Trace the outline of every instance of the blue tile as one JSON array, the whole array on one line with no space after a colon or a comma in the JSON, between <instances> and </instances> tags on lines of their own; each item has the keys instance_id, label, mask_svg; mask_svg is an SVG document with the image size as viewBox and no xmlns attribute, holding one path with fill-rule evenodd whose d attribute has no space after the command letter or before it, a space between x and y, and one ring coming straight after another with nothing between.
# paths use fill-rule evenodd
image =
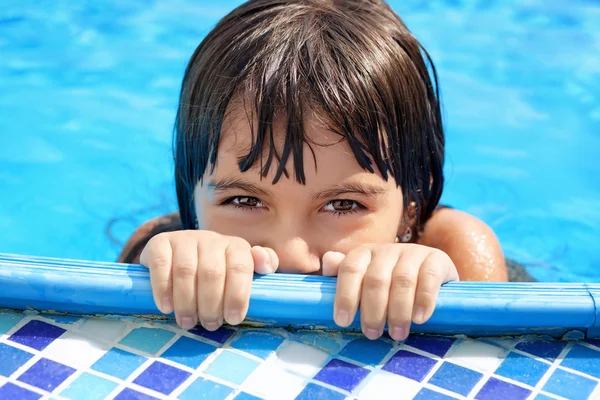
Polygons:
<instances>
[{"instance_id":1,"label":"blue tile","mask_svg":"<svg viewBox=\"0 0 600 400\"><path fill-rule=\"evenodd\" d=\"M215 346L197 340L182 336L163 353L161 357L184 365L194 369L198 368L206 359L211 354L216 350Z\"/></svg>"},{"instance_id":2,"label":"blue tile","mask_svg":"<svg viewBox=\"0 0 600 400\"><path fill-rule=\"evenodd\" d=\"M181 400L186 400L205 399L209 400L216 399L224 399L236 390L233 388L220 384L208 379L199 378L186 389L177 397Z\"/></svg>"},{"instance_id":3,"label":"blue tile","mask_svg":"<svg viewBox=\"0 0 600 400\"><path fill-rule=\"evenodd\" d=\"M141 327L133 330L119 342L120 344L151 354L155 354L176 334L170 331L158 328L153 328Z\"/></svg>"},{"instance_id":4,"label":"blue tile","mask_svg":"<svg viewBox=\"0 0 600 400\"><path fill-rule=\"evenodd\" d=\"M484 376L480 373L472 370L449 362L444 362L438 370L437 370L429 381L429 383L456 393L466 396L470 393L473 388L480 380Z\"/></svg>"},{"instance_id":5,"label":"blue tile","mask_svg":"<svg viewBox=\"0 0 600 400\"><path fill-rule=\"evenodd\" d=\"M168 395L178 387L190 377L191 373L168 365L161 362L155 361L141 374L134 380L134 383L161 393Z\"/></svg>"},{"instance_id":6,"label":"blue tile","mask_svg":"<svg viewBox=\"0 0 600 400\"><path fill-rule=\"evenodd\" d=\"M8 339L12 341L35 349L41 351L56 339L62 335L66 330L51 324L37 320L32 320L22 327Z\"/></svg>"},{"instance_id":7,"label":"blue tile","mask_svg":"<svg viewBox=\"0 0 600 400\"><path fill-rule=\"evenodd\" d=\"M91 369L124 380L126 379L147 360L146 358L117 348L112 348L92 365Z\"/></svg>"},{"instance_id":8,"label":"blue tile","mask_svg":"<svg viewBox=\"0 0 600 400\"><path fill-rule=\"evenodd\" d=\"M0 343L0 375L3 376L8 377L29 360L33 355L27 352L5 344Z\"/></svg>"},{"instance_id":9,"label":"blue tile","mask_svg":"<svg viewBox=\"0 0 600 400\"><path fill-rule=\"evenodd\" d=\"M563 367L570 368L590 375L600 379L600 351L593 350L593 349L576 344L572 348L560 364Z\"/></svg>"},{"instance_id":10,"label":"blue tile","mask_svg":"<svg viewBox=\"0 0 600 400\"><path fill-rule=\"evenodd\" d=\"M245 392L241 392L233 399L238 400L263 400L259 397L257 397L249 394Z\"/></svg>"},{"instance_id":11,"label":"blue tile","mask_svg":"<svg viewBox=\"0 0 600 400\"><path fill-rule=\"evenodd\" d=\"M75 372L75 369L48 359L42 358L17 378L20 381L50 392L52 391Z\"/></svg>"},{"instance_id":12,"label":"blue tile","mask_svg":"<svg viewBox=\"0 0 600 400\"><path fill-rule=\"evenodd\" d=\"M314 378L315 380L330 384L348 391L352 391L370 372L369 370L353 364L337 359L331 359Z\"/></svg>"},{"instance_id":13,"label":"blue tile","mask_svg":"<svg viewBox=\"0 0 600 400\"><path fill-rule=\"evenodd\" d=\"M0 387L0 399L7 399L30 400L36 400L42 397L42 396L36 393L9 382Z\"/></svg>"},{"instance_id":14,"label":"blue tile","mask_svg":"<svg viewBox=\"0 0 600 400\"><path fill-rule=\"evenodd\" d=\"M525 341L518 343L514 348L539 357L547 359L551 361L555 360L565 347L567 343L559 341L553 341L534 340L530 341Z\"/></svg>"},{"instance_id":15,"label":"blue tile","mask_svg":"<svg viewBox=\"0 0 600 400\"><path fill-rule=\"evenodd\" d=\"M437 362L436 360L404 350L400 350L384 365L382 369L417 381L421 382Z\"/></svg>"},{"instance_id":16,"label":"blue tile","mask_svg":"<svg viewBox=\"0 0 600 400\"><path fill-rule=\"evenodd\" d=\"M189 331L190 333L212 340L221 344L224 344L235 332L234 330L224 327L222 327L215 331L208 331L204 329L201 325L199 325Z\"/></svg>"},{"instance_id":17,"label":"blue tile","mask_svg":"<svg viewBox=\"0 0 600 400\"><path fill-rule=\"evenodd\" d=\"M0 335L7 333L11 329L23 318L22 314L18 313L10 312L4 312L0 314Z\"/></svg>"},{"instance_id":18,"label":"blue tile","mask_svg":"<svg viewBox=\"0 0 600 400\"><path fill-rule=\"evenodd\" d=\"M205 373L232 383L239 385L241 385L246 379L256 368L259 364L259 362L231 351L225 350L219 354L215 360L206 368Z\"/></svg>"},{"instance_id":19,"label":"blue tile","mask_svg":"<svg viewBox=\"0 0 600 400\"><path fill-rule=\"evenodd\" d=\"M543 391L560 396L566 397L572 399L587 399L597 385L597 382L579 375L574 374L558 368L551 376L542 389Z\"/></svg>"},{"instance_id":20,"label":"blue tile","mask_svg":"<svg viewBox=\"0 0 600 400\"><path fill-rule=\"evenodd\" d=\"M410 335L404 343L407 345L411 346L438 356L438 357L443 358L447 352L456 340L455 338L437 336L415 335Z\"/></svg>"},{"instance_id":21,"label":"blue tile","mask_svg":"<svg viewBox=\"0 0 600 400\"><path fill-rule=\"evenodd\" d=\"M552 398L548 396L542 394L538 394L535 398L535 400L555 400L555 398Z\"/></svg>"},{"instance_id":22,"label":"blue tile","mask_svg":"<svg viewBox=\"0 0 600 400\"><path fill-rule=\"evenodd\" d=\"M495 372L495 374L521 382L531 386L536 386L537 384L550 367L551 366L538 360L511 351Z\"/></svg>"},{"instance_id":23,"label":"blue tile","mask_svg":"<svg viewBox=\"0 0 600 400\"><path fill-rule=\"evenodd\" d=\"M457 400L453 397L451 397L436 391L428 389L429 388L422 388L413 399L414 400Z\"/></svg>"},{"instance_id":24,"label":"blue tile","mask_svg":"<svg viewBox=\"0 0 600 400\"><path fill-rule=\"evenodd\" d=\"M599 348L600 348L600 339L588 339L587 342ZM2 333L1 330L0 328L0 333ZM1 323L1 319L0 320L0 325ZM1 318L1 315L0 317Z\"/></svg>"},{"instance_id":25,"label":"blue tile","mask_svg":"<svg viewBox=\"0 0 600 400\"><path fill-rule=\"evenodd\" d=\"M528 398L531 393L531 391L516 385L491 377L485 384L478 393L475 398L479 400L524 400Z\"/></svg>"},{"instance_id":26,"label":"blue tile","mask_svg":"<svg viewBox=\"0 0 600 400\"><path fill-rule=\"evenodd\" d=\"M322 399L333 400L343 400L347 396L341 393L310 382L296 398L295 400L318 400Z\"/></svg>"},{"instance_id":27,"label":"blue tile","mask_svg":"<svg viewBox=\"0 0 600 400\"><path fill-rule=\"evenodd\" d=\"M368 365L376 365L380 363L392 348L392 344L382 340L377 340L375 341L364 338L360 338L352 341L347 344L340 353L340 355Z\"/></svg>"},{"instance_id":28,"label":"blue tile","mask_svg":"<svg viewBox=\"0 0 600 400\"><path fill-rule=\"evenodd\" d=\"M240 335L238 336L230 343L231 347L242 350L248 353L263 359L267 358L273 351L275 351L284 340L282 336L273 334L266 330L259 331L242 331Z\"/></svg>"},{"instance_id":29,"label":"blue tile","mask_svg":"<svg viewBox=\"0 0 600 400\"><path fill-rule=\"evenodd\" d=\"M158 400L157 398L140 392L134 390L129 388L126 388L118 394L114 399L115 400Z\"/></svg>"},{"instance_id":30,"label":"blue tile","mask_svg":"<svg viewBox=\"0 0 600 400\"><path fill-rule=\"evenodd\" d=\"M117 383L86 372L84 372L73 382L63 390L60 393L61 397L76 400L80 399L93 400L100 400L106 398L118 385Z\"/></svg>"},{"instance_id":31,"label":"blue tile","mask_svg":"<svg viewBox=\"0 0 600 400\"><path fill-rule=\"evenodd\" d=\"M72 324L80 320L82 318L80 317L69 315L58 315L46 314L42 316L45 318L50 319L57 323L68 325Z\"/></svg>"},{"instance_id":32,"label":"blue tile","mask_svg":"<svg viewBox=\"0 0 600 400\"><path fill-rule=\"evenodd\" d=\"M326 334L322 334L322 332L316 331L311 331L301 330L294 337L295 340L312 346L333 354L338 353L348 339L346 339L344 334L329 332ZM352 335L352 339L359 335Z\"/></svg>"}]
</instances>

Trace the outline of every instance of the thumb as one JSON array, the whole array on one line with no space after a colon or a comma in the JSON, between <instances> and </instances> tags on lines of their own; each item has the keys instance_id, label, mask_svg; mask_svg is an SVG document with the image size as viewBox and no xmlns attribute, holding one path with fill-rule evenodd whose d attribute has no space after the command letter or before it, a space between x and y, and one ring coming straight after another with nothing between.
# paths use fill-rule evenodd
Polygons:
<instances>
[{"instance_id":1,"label":"thumb","mask_svg":"<svg viewBox=\"0 0 600 400\"><path fill-rule=\"evenodd\" d=\"M268 274L276 272L279 262L278 257L274 250L270 248L259 246L255 246L251 248L251 252L254 262L254 272L258 274Z\"/></svg>"},{"instance_id":2,"label":"thumb","mask_svg":"<svg viewBox=\"0 0 600 400\"><path fill-rule=\"evenodd\" d=\"M322 262L322 276L337 276L339 267L342 261L345 257L344 253L329 251L323 255Z\"/></svg>"}]
</instances>

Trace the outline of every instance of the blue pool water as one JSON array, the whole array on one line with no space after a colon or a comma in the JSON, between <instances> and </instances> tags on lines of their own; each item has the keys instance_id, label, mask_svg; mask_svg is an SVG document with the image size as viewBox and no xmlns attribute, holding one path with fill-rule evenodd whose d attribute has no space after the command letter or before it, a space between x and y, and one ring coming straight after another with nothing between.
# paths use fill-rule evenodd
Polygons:
<instances>
[{"instance_id":1,"label":"blue pool water","mask_svg":"<svg viewBox=\"0 0 600 400\"><path fill-rule=\"evenodd\" d=\"M240 1L65 1L43 3L21 0L5 0L0 3L0 252L114 261L126 237L145 219L176 209L172 182L171 133L181 76L191 53L210 28ZM503 0L479 2L463 1L394 0L390 3L429 50L439 71L447 127L447 185L443 198L444 202L479 216L496 229L507 255L524 263L537 279L549 281L600 281L600 164L597 159L600 143L600 2L577 0Z\"/></svg>"}]
</instances>

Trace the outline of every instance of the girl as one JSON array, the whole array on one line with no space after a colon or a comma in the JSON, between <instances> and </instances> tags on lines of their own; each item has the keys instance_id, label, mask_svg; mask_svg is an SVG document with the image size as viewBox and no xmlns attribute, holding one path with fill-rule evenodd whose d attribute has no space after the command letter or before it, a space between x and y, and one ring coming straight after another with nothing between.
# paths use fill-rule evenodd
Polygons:
<instances>
[{"instance_id":1,"label":"girl","mask_svg":"<svg viewBox=\"0 0 600 400\"><path fill-rule=\"evenodd\" d=\"M278 272L338 276L333 320L341 327L351 324L360 303L362 332L370 339L380 338L387 321L391 338L402 341L408 334L411 322L421 324L432 315L440 285L451 280L507 281L507 271L500 245L490 228L474 217L452 209L438 207L443 185L444 138L435 70L428 55L390 7L381 0L254 0L243 4L221 20L196 49L185 71L176 121L174 146L176 187L180 212L152 221L138 230L125 246L120 262L139 262L149 268L155 302L162 313L174 312L179 325L186 330L200 322L205 329L215 330L225 321L233 325L242 323L247 311L253 274Z\"/></svg>"}]
</instances>

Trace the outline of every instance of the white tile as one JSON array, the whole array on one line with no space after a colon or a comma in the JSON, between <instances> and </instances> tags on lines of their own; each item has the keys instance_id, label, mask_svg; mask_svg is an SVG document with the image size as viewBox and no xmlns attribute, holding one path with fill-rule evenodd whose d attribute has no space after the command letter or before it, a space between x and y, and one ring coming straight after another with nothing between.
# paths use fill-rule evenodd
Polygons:
<instances>
[{"instance_id":1,"label":"white tile","mask_svg":"<svg viewBox=\"0 0 600 400\"><path fill-rule=\"evenodd\" d=\"M421 390L422 386L421 384L413 380L385 371L380 370L371 374L371 375L357 394L360 399L370 399L379 400L397 396L401 393L401 398L411 399Z\"/></svg>"},{"instance_id":2,"label":"white tile","mask_svg":"<svg viewBox=\"0 0 600 400\"><path fill-rule=\"evenodd\" d=\"M107 341L112 342L119 338L124 333L127 326L125 322L113 320L90 318L83 322L79 329L79 332L94 338Z\"/></svg>"},{"instance_id":3,"label":"white tile","mask_svg":"<svg viewBox=\"0 0 600 400\"><path fill-rule=\"evenodd\" d=\"M72 367L80 369L89 367L109 350L109 346L71 332L67 332L53 342L43 351L42 356Z\"/></svg>"},{"instance_id":4,"label":"white tile","mask_svg":"<svg viewBox=\"0 0 600 400\"><path fill-rule=\"evenodd\" d=\"M272 399L277 400L295 399L299 393L303 390L306 385L306 380L281 369L279 365L275 362L269 362L267 361L256 369L246 380L243 385L243 389L248 392L263 397L268 400Z\"/></svg>"},{"instance_id":5,"label":"white tile","mask_svg":"<svg viewBox=\"0 0 600 400\"><path fill-rule=\"evenodd\" d=\"M502 362L506 354L506 350L494 345L475 340L466 339L456 343L444 357L445 360L454 361L458 363L483 372L493 372Z\"/></svg>"},{"instance_id":6,"label":"white tile","mask_svg":"<svg viewBox=\"0 0 600 400\"><path fill-rule=\"evenodd\" d=\"M290 341L286 341L283 345L279 346L274 356L275 362L281 367L306 377L311 378L318 373L329 358L329 355L325 352L308 345L297 342Z\"/></svg>"}]
</instances>

